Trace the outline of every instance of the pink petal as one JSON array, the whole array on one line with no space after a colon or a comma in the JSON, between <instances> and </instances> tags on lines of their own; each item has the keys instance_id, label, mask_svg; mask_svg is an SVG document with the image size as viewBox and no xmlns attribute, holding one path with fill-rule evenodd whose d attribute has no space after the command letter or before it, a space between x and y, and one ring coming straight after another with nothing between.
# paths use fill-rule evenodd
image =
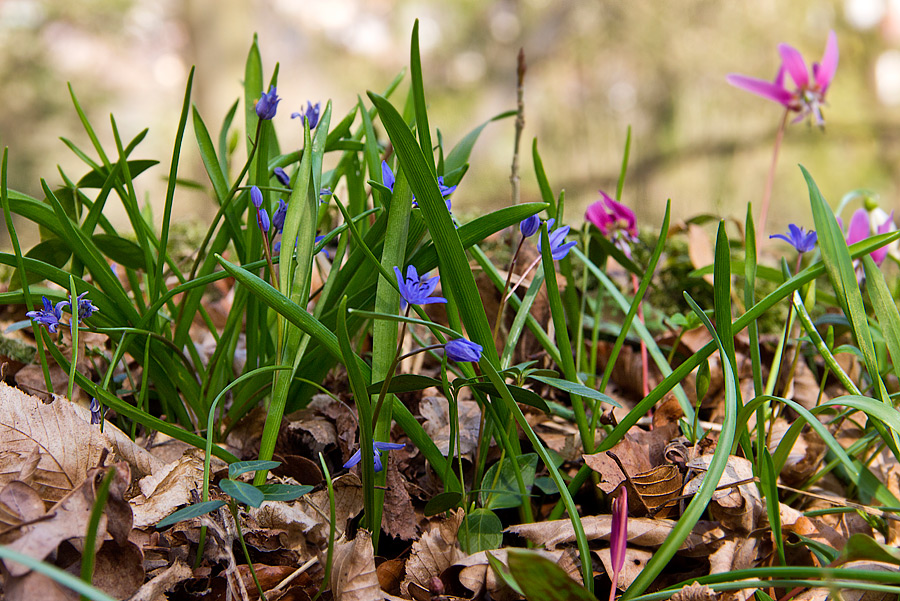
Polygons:
<instances>
[{"instance_id":1,"label":"pink petal","mask_svg":"<svg viewBox=\"0 0 900 601\"><path fill-rule=\"evenodd\" d=\"M626 222L628 232L633 235L637 236L636 219L635 213L629 208L623 204L616 201L601 191L601 194L605 197L606 203L616 220L623 220Z\"/></svg>"},{"instance_id":2,"label":"pink petal","mask_svg":"<svg viewBox=\"0 0 900 601\"><path fill-rule=\"evenodd\" d=\"M865 209L858 209L852 216L847 235L847 244L850 245L865 239L870 236L870 228L868 214Z\"/></svg>"},{"instance_id":3,"label":"pink petal","mask_svg":"<svg viewBox=\"0 0 900 601\"><path fill-rule=\"evenodd\" d=\"M876 232L879 234L882 234L898 230L894 220L894 213L893 210L887 220L876 228Z\"/></svg>"},{"instance_id":4,"label":"pink petal","mask_svg":"<svg viewBox=\"0 0 900 601\"><path fill-rule=\"evenodd\" d=\"M608 235L610 226L614 220L608 213L604 205L604 201L601 200L589 205L585 213L585 219L596 226L604 236Z\"/></svg>"},{"instance_id":5,"label":"pink petal","mask_svg":"<svg viewBox=\"0 0 900 601\"><path fill-rule=\"evenodd\" d=\"M610 536L610 543L611 563L616 577L623 568L627 547L627 527L628 513L627 490L625 486L622 486L618 496L613 500L612 507L612 520ZM614 576L613 581L614 585L617 580Z\"/></svg>"},{"instance_id":6,"label":"pink petal","mask_svg":"<svg viewBox=\"0 0 900 601\"><path fill-rule=\"evenodd\" d=\"M829 34L824 54L816 74L816 83L823 95L828 88L838 65L839 55L835 31L831 31Z\"/></svg>"},{"instance_id":7,"label":"pink petal","mask_svg":"<svg viewBox=\"0 0 900 601\"><path fill-rule=\"evenodd\" d=\"M779 69L774 80L775 85L784 88L785 69L783 64L779 66Z\"/></svg>"},{"instance_id":8,"label":"pink petal","mask_svg":"<svg viewBox=\"0 0 900 601\"><path fill-rule=\"evenodd\" d=\"M809 73L806 65L800 52L791 46L786 44L779 44L778 49L783 61L783 66L799 88L806 89L809 85Z\"/></svg>"},{"instance_id":9,"label":"pink petal","mask_svg":"<svg viewBox=\"0 0 900 601\"><path fill-rule=\"evenodd\" d=\"M768 81L737 74L730 74L725 79L732 85L781 104L785 106L789 106L793 98L792 93L783 87Z\"/></svg>"}]
</instances>

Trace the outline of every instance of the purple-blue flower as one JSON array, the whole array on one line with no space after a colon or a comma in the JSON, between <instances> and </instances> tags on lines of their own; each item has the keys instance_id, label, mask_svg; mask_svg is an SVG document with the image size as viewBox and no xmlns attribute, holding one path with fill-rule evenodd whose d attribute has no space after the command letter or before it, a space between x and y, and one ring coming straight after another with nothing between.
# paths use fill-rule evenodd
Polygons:
<instances>
[{"instance_id":1,"label":"purple-blue flower","mask_svg":"<svg viewBox=\"0 0 900 601\"><path fill-rule=\"evenodd\" d=\"M314 129L318 123L320 115L320 107L321 103L317 102L314 106L310 101L307 101L307 107L305 111L292 113L291 118L301 118L304 122L308 120L310 129Z\"/></svg>"},{"instance_id":2,"label":"purple-blue flower","mask_svg":"<svg viewBox=\"0 0 900 601\"><path fill-rule=\"evenodd\" d=\"M264 120L270 120L275 116L276 112L277 106L281 99L277 95L275 86L273 84L268 93L263 92L256 104L255 108L258 118Z\"/></svg>"},{"instance_id":3,"label":"purple-blue flower","mask_svg":"<svg viewBox=\"0 0 900 601\"><path fill-rule=\"evenodd\" d=\"M326 257L330 259L331 255L327 247L323 246L319 252L323 252ZM320 235L315 237L314 244L317 245L324 239L325 239L326 235Z\"/></svg>"},{"instance_id":4,"label":"purple-blue flower","mask_svg":"<svg viewBox=\"0 0 900 601\"><path fill-rule=\"evenodd\" d=\"M374 459L374 471L378 472L382 471L384 467L381 460L381 452L404 448L405 444L373 441ZM362 449L358 449L342 467L349 468L359 463L362 458Z\"/></svg>"},{"instance_id":5,"label":"purple-blue flower","mask_svg":"<svg viewBox=\"0 0 900 601\"><path fill-rule=\"evenodd\" d=\"M813 249L817 241L817 234L815 230L806 231L802 226L798 226L794 224L789 224L788 229L788 235L780 234L770 235L769 238L776 238L784 240L794 247L800 254L807 252Z\"/></svg>"},{"instance_id":6,"label":"purple-blue flower","mask_svg":"<svg viewBox=\"0 0 900 601\"><path fill-rule=\"evenodd\" d=\"M67 301L60 301L54 306L45 296L42 297L43 305L43 310L27 311L26 316L43 325L47 328L50 333L55 333L60 324L63 308L71 304Z\"/></svg>"},{"instance_id":7,"label":"purple-blue flower","mask_svg":"<svg viewBox=\"0 0 900 601\"><path fill-rule=\"evenodd\" d=\"M537 232L540 228L541 221L538 215L533 215L520 222L520 230L523 237L528 238Z\"/></svg>"},{"instance_id":8,"label":"purple-blue flower","mask_svg":"<svg viewBox=\"0 0 900 601\"><path fill-rule=\"evenodd\" d=\"M102 415L101 414L101 407L99 403L96 398L92 398L89 407L91 415L91 424L94 425L100 424Z\"/></svg>"},{"instance_id":9,"label":"purple-blue flower","mask_svg":"<svg viewBox=\"0 0 900 601\"><path fill-rule=\"evenodd\" d=\"M393 192L395 181L395 176L389 165L384 161L382 161L382 181L383 185ZM445 185L443 176L438 176L437 179L439 190L449 211L452 207L448 196L454 192L457 186L449 186ZM415 194L413 194L413 199L412 206L419 207L415 198Z\"/></svg>"},{"instance_id":10,"label":"purple-blue flower","mask_svg":"<svg viewBox=\"0 0 900 601\"><path fill-rule=\"evenodd\" d=\"M575 241L565 243L565 238L571 228L568 226L563 226L549 233L550 250L553 260L561 260L567 255L570 249L576 245ZM555 222L555 218L547 221L548 232ZM539 241L537 247L538 251L541 252L541 242Z\"/></svg>"},{"instance_id":11,"label":"purple-blue flower","mask_svg":"<svg viewBox=\"0 0 900 601\"><path fill-rule=\"evenodd\" d=\"M261 190L257 186L253 185L250 190L250 195L251 201L253 205L256 209L260 209L263 203L263 196Z\"/></svg>"},{"instance_id":12,"label":"purple-blue flower","mask_svg":"<svg viewBox=\"0 0 900 601\"><path fill-rule=\"evenodd\" d=\"M455 339L446 343L445 348L446 356L450 359L457 362L476 362L480 361L483 350L482 346L476 343L463 339Z\"/></svg>"},{"instance_id":13,"label":"purple-blue flower","mask_svg":"<svg viewBox=\"0 0 900 601\"><path fill-rule=\"evenodd\" d=\"M416 269L413 265L409 265L406 274L406 278L403 277L399 268L394 266L394 271L396 276L401 296L401 309L405 309L407 304L411 305L415 305L439 303L447 303L446 299L442 297L430 297L439 282L439 276L435 276L428 278L426 273L420 277Z\"/></svg>"},{"instance_id":14,"label":"purple-blue flower","mask_svg":"<svg viewBox=\"0 0 900 601\"><path fill-rule=\"evenodd\" d=\"M267 233L270 228L270 220L267 212L265 208L261 208L257 210L257 219L258 225L260 229L263 233Z\"/></svg>"},{"instance_id":15,"label":"purple-blue flower","mask_svg":"<svg viewBox=\"0 0 900 601\"><path fill-rule=\"evenodd\" d=\"M279 205L272 216L272 226L276 233L281 233L283 229L288 205L283 199L279 199Z\"/></svg>"},{"instance_id":16,"label":"purple-blue flower","mask_svg":"<svg viewBox=\"0 0 900 601\"><path fill-rule=\"evenodd\" d=\"M274 170L274 174L276 178L280 183L286 187L289 187L290 182L290 178L287 174L282 167L276 167Z\"/></svg>"},{"instance_id":17,"label":"purple-blue flower","mask_svg":"<svg viewBox=\"0 0 900 601\"><path fill-rule=\"evenodd\" d=\"M76 300L79 322L91 316L94 312L98 311L98 308L92 304L91 300L84 298L89 292L85 292L77 296ZM70 302L66 303L71 307L71 294L70 297Z\"/></svg>"}]
</instances>

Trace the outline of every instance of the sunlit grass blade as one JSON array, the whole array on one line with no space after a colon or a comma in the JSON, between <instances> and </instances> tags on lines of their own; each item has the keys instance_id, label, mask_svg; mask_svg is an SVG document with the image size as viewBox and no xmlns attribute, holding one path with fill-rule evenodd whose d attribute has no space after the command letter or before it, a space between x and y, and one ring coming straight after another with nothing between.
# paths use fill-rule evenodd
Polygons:
<instances>
[{"instance_id":1,"label":"sunlit grass blade","mask_svg":"<svg viewBox=\"0 0 900 601\"><path fill-rule=\"evenodd\" d=\"M883 332L885 341L894 365L895 373L897 369L896 365L900 360L900 313L882 272L876 265L871 256L864 256L863 263L866 275L866 289L873 306L874 311Z\"/></svg>"},{"instance_id":2,"label":"sunlit grass blade","mask_svg":"<svg viewBox=\"0 0 900 601\"><path fill-rule=\"evenodd\" d=\"M427 165L433 175L436 173L431 138L424 93L421 60L419 49L419 22L417 18L413 27L411 42L410 63L411 85L411 93L415 110L415 122L421 149Z\"/></svg>"},{"instance_id":3,"label":"sunlit grass blade","mask_svg":"<svg viewBox=\"0 0 900 601\"><path fill-rule=\"evenodd\" d=\"M224 201L228 193L228 184L222 167L223 163L217 155L208 131L195 105L192 112L193 126L198 147L202 161L213 188L217 203L221 205Z\"/></svg>"}]
</instances>

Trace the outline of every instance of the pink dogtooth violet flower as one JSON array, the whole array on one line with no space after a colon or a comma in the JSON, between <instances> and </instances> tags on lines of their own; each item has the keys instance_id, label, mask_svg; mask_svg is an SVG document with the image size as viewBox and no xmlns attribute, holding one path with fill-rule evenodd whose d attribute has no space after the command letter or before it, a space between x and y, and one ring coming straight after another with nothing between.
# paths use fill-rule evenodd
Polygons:
<instances>
[{"instance_id":1,"label":"pink dogtooth violet flower","mask_svg":"<svg viewBox=\"0 0 900 601\"><path fill-rule=\"evenodd\" d=\"M637 242L638 230L636 226L636 217L634 212L623 204L618 202L601 190L601 199L589 205L585 213L585 219L597 227L603 235L615 243L626 255L630 257L630 250L629 245Z\"/></svg>"},{"instance_id":2,"label":"pink dogtooth violet flower","mask_svg":"<svg viewBox=\"0 0 900 601\"><path fill-rule=\"evenodd\" d=\"M612 520L610 536L610 551L613 573L611 578L612 582L610 600L614 599L614 595L617 588L618 577L624 567L627 545L627 525L628 511L627 488L623 485L612 503Z\"/></svg>"},{"instance_id":3,"label":"pink dogtooth violet flower","mask_svg":"<svg viewBox=\"0 0 900 601\"><path fill-rule=\"evenodd\" d=\"M872 236L873 230L875 234L882 234L897 230L893 217L893 212L881 223L876 225L865 209L860 208L852 215L849 227L847 233L846 241L848 246ZM888 246L884 246L871 252L871 256L876 265L880 266L886 258L889 250Z\"/></svg>"},{"instance_id":4,"label":"pink dogtooth violet flower","mask_svg":"<svg viewBox=\"0 0 900 601\"><path fill-rule=\"evenodd\" d=\"M726 79L730 84L783 105L788 111L800 113L794 121L800 121L809 116L815 119L817 125L824 126L824 119L821 108L825 103L825 96L834 76L838 64L839 54L835 31L830 31L821 63L812 63L811 74L799 51L787 44L779 44L778 49L782 62L774 82L759 79L737 74L729 74ZM786 73L797 87L793 91L786 86L785 77Z\"/></svg>"}]
</instances>

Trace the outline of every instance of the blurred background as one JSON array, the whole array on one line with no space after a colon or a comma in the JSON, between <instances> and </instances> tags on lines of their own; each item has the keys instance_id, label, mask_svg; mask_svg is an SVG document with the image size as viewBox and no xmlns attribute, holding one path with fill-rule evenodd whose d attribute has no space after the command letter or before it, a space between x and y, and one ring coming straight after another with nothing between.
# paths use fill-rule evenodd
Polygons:
<instances>
[{"instance_id":1,"label":"blurred background","mask_svg":"<svg viewBox=\"0 0 900 601\"><path fill-rule=\"evenodd\" d=\"M794 44L809 62L820 60L829 29L837 31L841 60L827 99L825 132L802 122L788 126L778 168L768 231L782 231L788 222L813 225L798 162L806 165L833 206L852 188L871 189L888 212L897 205L900 169L900 0L807 0L794 3L758 0L752 4L697 0L666 2L606 0L288 0L258 1L179 0L0 0L0 144L10 147L9 187L40 197L41 176L53 186L63 181L58 169L76 181L87 169L58 138L66 137L86 151L92 148L71 104L66 85L69 81L107 149L115 149L108 116L112 113L126 141L148 126L150 134L132 156L162 161L137 180L139 193L155 207L163 206L164 185L188 70L196 64L193 99L215 139L226 110L240 96L244 61L254 33L258 33L266 80L280 62L279 93L283 99L275 121L284 151L300 145L301 127L289 116L310 101L332 100L337 122L366 90L381 91L409 61L409 39L414 19L419 18L425 83L432 127L439 127L448 148L485 119L515 106L516 53L524 47L528 66L525 94L526 125L522 147L523 201L539 199L531 164L530 142L536 137L552 187L567 190L567 221L580 224L585 206L598 198L597 189L614 192L627 125L633 128L631 164L623 198L647 227L658 227L668 197L676 220L706 212L743 218L747 202L760 200L782 107L726 84L730 71L771 80L779 67L778 42ZM459 215L510 203L509 171L515 122L509 119L489 125L476 147L469 172L452 201ZM213 202L197 191L182 190L176 198L176 216L207 221L214 212ZM206 183L189 123L179 175ZM17 231L33 244L37 233L17 222ZM394 102L402 104L408 79ZM123 213L112 219L127 228Z\"/></svg>"}]
</instances>

